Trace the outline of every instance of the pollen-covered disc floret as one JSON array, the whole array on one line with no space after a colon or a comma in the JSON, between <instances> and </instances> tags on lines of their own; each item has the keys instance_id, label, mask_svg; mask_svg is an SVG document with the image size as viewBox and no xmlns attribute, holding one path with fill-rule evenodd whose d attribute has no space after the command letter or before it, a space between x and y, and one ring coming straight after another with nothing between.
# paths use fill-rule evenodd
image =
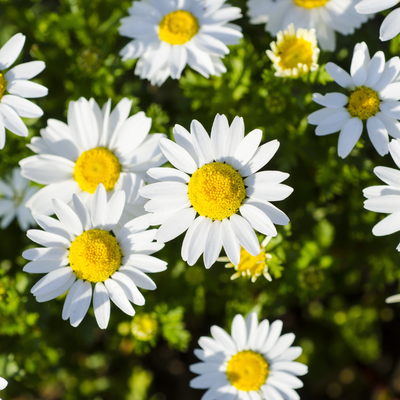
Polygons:
<instances>
[{"instance_id":1,"label":"pollen-covered disc floret","mask_svg":"<svg viewBox=\"0 0 400 400\"><path fill-rule=\"evenodd\" d=\"M118 159L113 152L106 148L102 147L97 147L81 154L76 162L74 169L74 178L82 190L93 194L101 182L107 191L114 189L114 187L118 180L121 172L121 165Z\"/></svg>"},{"instance_id":2,"label":"pollen-covered disc floret","mask_svg":"<svg viewBox=\"0 0 400 400\"><path fill-rule=\"evenodd\" d=\"M228 362L226 371L227 377L230 382L236 389L247 392L252 391L258 391L266 381L269 374L268 362L266 360L261 354L250 350L246 350L235 354Z\"/></svg>"},{"instance_id":3,"label":"pollen-covered disc floret","mask_svg":"<svg viewBox=\"0 0 400 400\"><path fill-rule=\"evenodd\" d=\"M301 347L291 347L296 335L292 333L285 334L281 336L282 322L278 320L269 325L269 320L264 320L258 325L256 313L250 313L246 320L240 315L236 315L232 323L232 330L230 335L218 326L211 326L212 338L202 336L199 341L200 349L195 350L195 354L202 362L190 366L191 371L200 375L189 382L192 388L207 389L207 398L214 399L225 398L229 392L233 398L258 398L267 400L271 398L299 398L294 390L303 386L301 380L296 377L307 373L307 366L293 361L301 355L302 351Z\"/></svg>"},{"instance_id":4,"label":"pollen-covered disc floret","mask_svg":"<svg viewBox=\"0 0 400 400\"><path fill-rule=\"evenodd\" d=\"M204 165L193 174L188 185L188 195L194 209L202 216L207 217L213 220L222 220L236 214L241 206L246 195L245 185L241 176L232 166L218 162Z\"/></svg>"},{"instance_id":5,"label":"pollen-covered disc floret","mask_svg":"<svg viewBox=\"0 0 400 400\"><path fill-rule=\"evenodd\" d=\"M38 302L45 302L56 298L67 292L62 315L63 320L70 319L71 325L75 327L79 325L87 313L92 297L95 317L100 328L106 329L110 316L110 300L116 304L122 311L131 316L136 314L132 304L143 305L146 301L137 287L153 291L157 286L145 273L161 272L166 269L166 263L150 255L165 247L163 244L152 243L156 230L146 231L149 226L149 219L147 215L131 220L116 232L125 204L125 192L121 190L115 192L107 203L107 192L101 183L93 196L92 207L88 208L77 195L73 195L74 210L59 199L53 200L54 213L58 216L59 220L40 214L34 216L37 222L45 231L30 229L27 233L28 238L46 247L30 249L24 252L23 256L30 261L24 268L24 272L47 274L34 285L31 291Z\"/></svg>"},{"instance_id":6,"label":"pollen-covered disc floret","mask_svg":"<svg viewBox=\"0 0 400 400\"><path fill-rule=\"evenodd\" d=\"M178 10L170 13L164 16L160 23L159 28L159 33L160 39L172 45L181 45L186 43L192 39L199 31L199 24L197 18L189 12L184 10Z\"/></svg>"},{"instance_id":7,"label":"pollen-covered disc floret","mask_svg":"<svg viewBox=\"0 0 400 400\"><path fill-rule=\"evenodd\" d=\"M277 41L270 44L272 51L267 49L267 55L271 60L276 71L275 76L286 77L298 77L310 72L318 69L318 59L320 50L317 46L317 41L315 33L315 29L298 29L296 32L292 23L287 30L278 32L277 37Z\"/></svg>"},{"instance_id":8,"label":"pollen-covered disc floret","mask_svg":"<svg viewBox=\"0 0 400 400\"><path fill-rule=\"evenodd\" d=\"M127 203L120 221L120 226L135 217L142 215L144 200L138 194L138 189L146 184L147 179L146 170L150 167L156 167L165 163L165 158L159 148L159 140L166 136L162 134L149 134L152 121L141 112L129 117L132 101L126 98L122 99L112 111L111 100L104 104L103 111L93 99L88 100L81 98L77 101L70 101L68 108L68 125L58 120L50 119L46 128L41 131L41 137L33 137L28 147L37 154L20 161L23 176L33 181L46 186L40 190L28 201L27 206L35 213L49 215L53 213L51 198L53 193L71 205L73 193L79 194L89 208L98 184L102 183L110 196L117 190L123 190L127 197Z\"/></svg>"},{"instance_id":9,"label":"pollen-covered disc floret","mask_svg":"<svg viewBox=\"0 0 400 400\"><path fill-rule=\"evenodd\" d=\"M4 148L5 144L5 128L19 136L28 137L28 128L20 117L33 118L37 118L43 115L42 109L32 102L26 98L37 98L46 96L48 92L47 88L29 80L40 73L45 67L44 61L33 61L21 64L9 69L15 62L19 56L24 46L26 37L19 32L6 42L0 49L0 150Z\"/></svg>"},{"instance_id":10,"label":"pollen-covered disc floret","mask_svg":"<svg viewBox=\"0 0 400 400\"><path fill-rule=\"evenodd\" d=\"M149 200L144 207L151 214L151 224L162 225L157 232L156 239L164 243L187 231L182 246L182 259L192 266L202 254L206 268L212 267L223 246L230 261L236 265L240 260L240 244L254 257L260 254L260 246L254 229L266 235L276 236L277 232L274 224L286 225L289 220L286 215L272 205L270 201L284 200L292 191L291 187L281 184L289 175L278 171L268 171L258 172L273 156L278 149L280 143L275 139L259 147L263 133L257 129L245 136L244 119L236 117L230 127L225 116L217 115L213 124L210 137L202 125L197 121L192 122L190 132L178 124L174 128L175 143L167 139L160 140L160 147L168 160L175 168L152 168L146 173L160 182L147 185L139 190L140 194Z\"/></svg>"},{"instance_id":11,"label":"pollen-covered disc floret","mask_svg":"<svg viewBox=\"0 0 400 400\"><path fill-rule=\"evenodd\" d=\"M278 1L274 0L248 0L249 15L253 24L266 24L265 28L272 36L276 36L278 32L287 29L290 24L294 24L294 29L315 29L318 42L322 50L329 51L334 51L336 47L336 40L335 31L345 35L353 34L355 29L360 27L362 23L367 22L368 16L357 13L354 8L359 0L282 0Z\"/></svg>"},{"instance_id":12,"label":"pollen-covered disc floret","mask_svg":"<svg viewBox=\"0 0 400 400\"><path fill-rule=\"evenodd\" d=\"M332 63L326 63L326 70L338 84L349 91L347 96L341 93L329 93L324 96L318 93L313 93L313 100L326 108L317 111L308 116L308 122L313 125L318 125L315 132L319 137L339 131L338 155L343 158L347 157L358 141L363 131L364 121L371 141L378 153L382 156L388 153L389 135L396 138L400 137L400 84L397 80L400 69L400 57L395 57L386 62L383 52L379 51L371 58L366 44L362 42L355 46L349 74L338 66Z\"/></svg>"},{"instance_id":13,"label":"pollen-covered disc floret","mask_svg":"<svg viewBox=\"0 0 400 400\"><path fill-rule=\"evenodd\" d=\"M159 0L141 0L133 2L132 6L128 11L130 15L121 19L120 34L133 39L120 52L123 60L138 59L134 73L143 79L147 79L154 85L162 85L167 78L180 79L186 64L207 78L211 75L219 75L227 71L221 60L229 53L228 45L238 44L242 35L238 26L230 23L241 17L241 9L237 7L232 7L223 0L218 2L207 0L187 0L183 2Z\"/></svg>"},{"instance_id":14,"label":"pollen-covered disc floret","mask_svg":"<svg viewBox=\"0 0 400 400\"><path fill-rule=\"evenodd\" d=\"M83 232L82 234L75 238L70 247L69 260L70 265L78 279L87 280L93 283L103 282L113 275L114 272L118 270L121 265L122 255L118 243L114 236L103 230L96 229Z\"/></svg>"},{"instance_id":15,"label":"pollen-covered disc floret","mask_svg":"<svg viewBox=\"0 0 400 400\"><path fill-rule=\"evenodd\" d=\"M367 120L371 117L376 115L379 111L379 106L381 101L377 92L367 87L363 86L354 89L350 94L347 107L348 111L352 117L356 117L362 120Z\"/></svg>"}]
</instances>

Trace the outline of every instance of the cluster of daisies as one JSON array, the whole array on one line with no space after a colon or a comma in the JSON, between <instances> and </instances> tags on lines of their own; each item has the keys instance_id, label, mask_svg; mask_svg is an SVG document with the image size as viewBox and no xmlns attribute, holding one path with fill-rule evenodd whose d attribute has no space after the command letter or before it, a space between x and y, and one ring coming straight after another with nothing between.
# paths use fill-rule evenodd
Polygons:
<instances>
[{"instance_id":1,"label":"cluster of daisies","mask_svg":"<svg viewBox=\"0 0 400 400\"><path fill-rule=\"evenodd\" d=\"M49 119L46 128L27 145L36 154L20 161L20 166L0 182L0 207L1 227L6 228L15 217L29 238L40 246L26 250L22 255L29 261L24 268L25 273L45 274L30 290L38 302L45 302L66 294L61 317L75 327L81 323L92 303L97 324L102 330L108 327L112 302L130 317L146 301L140 289L155 290L157 284L147 275L164 271L168 264L153 255L173 239L184 234L181 250L182 259L192 266L202 255L206 269L218 261L225 261L237 271L232 277L249 276L253 281L263 274L269 281L267 243L277 234L276 225L287 225L290 219L271 202L285 200L293 189L282 183L290 174L263 169L280 148L277 139L261 145L262 133L258 128L245 135L244 119L237 117L230 124L224 115L216 115L210 135L199 121L193 120L188 130L178 124L173 128L174 142L161 134L149 134L152 122L143 112L130 116L132 102L125 97L112 110L111 99L100 108L95 99L81 99L69 102L67 122ZM168 77L179 80L186 65L206 77L226 72L222 59L229 53L228 45L237 44L242 37L240 26L230 23L241 17L241 9L226 4L226 0L134 0L128 17L121 19L120 34L132 39L120 52L123 60L137 59L135 74L155 85L162 85ZM295 390L304 384L296 377L307 373L307 367L296 361L303 349L292 346L295 336L291 333L281 335L283 322L263 320L259 325L256 314L250 313L246 320L239 314L233 319L231 335L217 326L211 328L212 337L201 337L196 355L201 362L191 366L191 371L200 375L191 381L192 388L207 389L202 400L279 400L300 398ZM397 56L386 62L383 52L377 52L371 59L366 43L356 44L349 74L333 63L327 63L326 70L347 93L314 94L314 102L326 107L309 115L309 124L317 125L316 134L321 136L340 131L338 153L341 158L348 156L362 134L364 121L371 141L380 155L390 153L400 169L400 142L394 139L390 144L388 137L400 138L400 61ZM399 1L354 0L248 0L249 14L252 24L265 23L265 29L277 38L267 52L278 77L296 78L318 69L319 44L324 51L335 50L336 31L344 35L351 34L374 13L395 5ZM19 33L11 38L0 51L0 149L5 146L5 129L25 138L29 131L20 117L36 118L44 114L38 106L27 99L47 96L47 88L30 81L46 67L42 61L33 61L10 68L23 49L26 37ZM378 236L400 231L400 171L380 166L374 172L388 185L365 188L366 209L391 214L374 227L373 233ZM398 8L388 15L381 27L381 40L388 40L400 33L399 13ZM8 384L0 377L0 391ZM261 246L256 231L265 236ZM168 161L172 168L161 167ZM41 229L27 229L37 224ZM387 300L398 301L398 295ZM227 257L219 257L223 249ZM42 186L32 187L30 181Z\"/></svg>"}]
</instances>

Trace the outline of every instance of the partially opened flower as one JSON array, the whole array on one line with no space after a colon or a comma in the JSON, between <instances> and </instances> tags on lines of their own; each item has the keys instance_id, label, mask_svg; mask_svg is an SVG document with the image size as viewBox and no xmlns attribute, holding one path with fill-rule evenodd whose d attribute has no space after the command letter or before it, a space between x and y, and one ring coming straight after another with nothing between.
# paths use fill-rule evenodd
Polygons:
<instances>
[{"instance_id":1,"label":"partially opened flower","mask_svg":"<svg viewBox=\"0 0 400 400\"><path fill-rule=\"evenodd\" d=\"M93 197L92 207L88 210L78 195L73 195L74 210L57 198L52 201L54 212L60 220L43 215L35 215L36 222L45 230L28 230L27 237L45 247L26 250L22 255L30 261L23 270L30 273L46 273L46 275L34 285L31 291L38 302L46 302L68 292L61 317L65 320L70 319L71 325L75 327L79 325L87 313L93 294L93 304L95 317L100 328L106 329L110 316L110 299L126 314L133 316L135 311L131 303L142 306L146 301L137 287L154 291L156 285L146 274L166 270L166 263L150 255L163 248L164 244L152 243L156 230L145 231L149 226L147 214L129 222L115 235L112 232L116 227L124 209L126 194L122 191L116 191L108 202L104 186L100 184Z\"/></svg>"},{"instance_id":2,"label":"partially opened flower","mask_svg":"<svg viewBox=\"0 0 400 400\"><path fill-rule=\"evenodd\" d=\"M120 35L134 39L121 50L120 54L124 60L139 58L136 68L135 73L143 79L148 79L153 84L161 85L170 76L174 79L179 79L186 64L207 78L211 75L219 75L227 70L221 60L229 51L227 45L237 44L242 36L239 26L229 23L241 17L241 10L237 7L232 7L225 3L226 0L187 0L183 1L173 0L169 1L161 0L136 0L128 11L131 16L121 19Z\"/></svg>"},{"instance_id":3,"label":"partially opened flower","mask_svg":"<svg viewBox=\"0 0 400 400\"><path fill-rule=\"evenodd\" d=\"M303 29L299 28L296 32L293 24L290 24L287 30L278 32L277 35L277 41L270 44L272 51L267 49L266 53L271 60L276 71L275 76L284 77L292 77L296 78L318 69L318 59L320 51L317 45L317 41L315 33L315 29Z\"/></svg>"},{"instance_id":4,"label":"partially opened flower","mask_svg":"<svg viewBox=\"0 0 400 400\"><path fill-rule=\"evenodd\" d=\"M389 13L384 20L380 28L380 40L385 41L392 39L400 33L400 8L397 8ZM383 11L399 4L399 0L362 0L356 4L355 8L358 13L362 14L366 14L377 13Z\"/></svg>"},{"instance_id":5,"label":"partially opened flower","mask_svg":"<svg viewBox=\"0 0 400 400\"><path fill-rule=\"evenodd\" d=\"M260 255L254 256L249 253L242 247L240 254L240 262L236 265L229 262L224 266L227 268L233 268L237 271L231 276L231 280L234 280L240 277L250 278L253 283L262 275L269 281L272 281L272 278L268 271L269 269L268 262L272 259L273 255L266 252L266 247L272 238L271 236L267 236L261 244L260 249ZM216 261L229 261L228 257L221 257Z\"/></svg>"},{"instance_id":6,"label":"partially opened flower","mask_svg":"<svg viewBox=\"0 0 400 400\"><path fill-rule=\"evenodd\" d=\"M0 390L2 390L6 388L8 384L8 383L4 378L0 377Z\"/></svg>"},{"instance_id":7,"label":"partially opened flower","mask_svg":"<svg viewBox=\"0 0 400 400\"><path fill-rule=\"evenodd\" d=\"M26 231L31 226L36 224L32 217L31 212L26 206L27 201L37 192L38 187L33 187L29 185L30 181L21 176L21 169L17 167L13 169L11 179L0 180L0 208L1 228L4 229L10 225L14 218L17 218L21 230Z\"/></svg>"},{"instance_id":8,"label":"partially opened flower","mask_svg":"<svg viewBox=\"0 0 400 400\"><path fill-rule=\"evenodd\" d=\"M330 51L334 51L336 47L336 40L335 31L345 35L353 34L355 29L360 27L362 23L367 22L368 16L359 14L355 11L354 6L360 0L282 0L278 1L274 0L249 0L248 4L251 23L256 24L265 23L265 30L269 32L274 36L280 31L284 30L292 23L295 29L301 28L308 29L315 28L318 42L323 50Z\"/></svg>"},{"instance_id":9,"label":"partially opened flower","mask_svg":"<svg viewBox=\"0 0 400 400\"><path fill-rule=\"evenodd\" d=\"M240 315L236 315L232 324L231 335L216 325L211 327L212 338L208 337L201 337L199 341L200 349L195 349L195 354L202 362L190 366L191 371L200 375L190 382L191 387L199 389L208 389L203 396L202 400L236 400L273 400L300 399L294 389L303 387L302 381L296 377L308 373L308 368L303 364L293 361L301 355L302 351L301 347L291 347L296 335L288 333L281 336L282 321L276 320L270 325L267 319L258 324L256 313L250 313L246 320Z\"/></svg>"},{"instance_id":10,"label":"partially opened flower","mask_svg":"<svg viewBox=\"0 0 400 400\"><path fill-rule=\"evenodd\" d=\"M83 98L76 101L70 101L68 111L68 125L58 120L49 119L47 128L41 130L41 137L34 137L29 146L37 155L23 159L20 163L24 177L46 186L40 190L26 204L33 212L49 215L53 214L52 198L57 198L70 204L74 193L79 195L86 205L90 205L97 186L102 183L110 196L116 190L121 189L125 191L127 202L120 224L121 225L133 218L144 213L143 205L144 201L138 194L138 189L145 184L147 169L164 164L165 158L159 148L159 140L166 135L160 134L149 134L152 121L141 112L129 117L132 101L124 97L111 112L111 99L105 104L102 111L93 99L89 101Z\"/></svg>"},{"instance_id":11,"label":"partially opened flower","mask_svg":"<svg viewBox=\"0 0 400 400\"><path fill-rule=\"evenodd\" d=\"M363 194L367 199L364 203L364 207L368 210L375 212L390 214L373 227L372 233L376 236L385 236L400 231L400 170L391 168L390 167L375 167L374 172L386 185L371 186L363 190ZM392 140L389 146L390 153L397 166L400 168L400 140ZM400 252L400 243L396 249Z\"/></svg>"},{"instance_id":12,"label":"partially opened flower","mask_svg":"<svg viewBox=\"0 0 400 400\"><path fill-rule=\"evenodd\" d=\"M42 116L43 112L40 107L25 98L39 98L47 95L48 91L44 86L29 81L41 72L45 67L44 61L34 61L18 65L11 69L5 72L16 60L21 52L25 42L26 37L19 32L11 38L0 50L0 149L3 149L5 144L5 128L19 136L28 137L28 129L20 117L35 118Z\"/></svg>"},{"instance_id":13,"label":"partially opened flower","mask_svg":"<svg viewBox=\"0 0 400 400\"><path fill-rule=\"evenodd\" d=\"M313 125L318 125L315 132L319 136L327 135L339 131L338 153L341 158L347 157L361 136L365 124L370 139L377 152L382 156L388 153L389 135L400 139L400 101L400 82L394 82L400 71L400 57L394 57L385 63L385 57L382 51L378 51L371 59L365 42L355 45L350 71L350 75L334 63L326 63L326 70L339 85L349 91L348 96L341 93L329 93L324 96L318 93L313 94L313 100L322 106L326 107L309 115L308 122Z\"/></svg>"},{"instance_id":14,"label":"partially opened flower","mask_svg":"<svg viewBox=\"0 0 400 400\"><path fill-rule=\"evenodd\" d=\"M282 200L289 196L293 189L280 183L288 178L289 174L276 171L257 172L274 156L279 147L279 143L276 139L259 147L262 137L262 131L257 129L244 136L245 129L243 119L237 116L230 127L226 117L217 115L213 125L210 138L203 126L195 119L191 125L191 133L178 124L174 128L175 143L165 138L160 141L161 149L171 164L177 168L152 168L147 172L149 176L160 181L141 188L139 193L144 197L150 199L145 206L146 211L153 213L150 223L161 226L156 235L157 241L168 242L187 230L181 251L182 259L192 266L203 253L206 268L212 267L223 246L232 264L238 264L240 260L240 246L244 247L250 254L257 256L260 252L260 246L254 229L266 235L276 236L277 232L274 224L285 225L289 222L288 217L269 202Z\"/></svg>"}]
</instances>

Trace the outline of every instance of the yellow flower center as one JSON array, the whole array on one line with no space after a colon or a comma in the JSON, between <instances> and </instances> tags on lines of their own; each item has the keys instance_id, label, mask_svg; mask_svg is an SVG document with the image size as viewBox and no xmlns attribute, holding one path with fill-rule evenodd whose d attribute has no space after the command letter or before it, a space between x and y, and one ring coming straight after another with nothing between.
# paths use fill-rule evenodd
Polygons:
<instances>
[{"instance_id":1,"label":"yellow flower center","mask_svg":"<svg viewBox=\"0 0 400 400\"><path fill-rule=\"evenodd\" d=\"M159 35L160 39L173 45L180 45L184 44L192 39L196 35L200 28L197 18L193 16L190 12L182 10L178 10L170 13L164 16L160 23L159 28Z\"/></svg>"},{"instance_id":2,"label":"yellow flower center","mask_svg":"<svg viewBox=\"0 0 400 400\"><path fill-rule=\"evenodd\" d=\"M157 320L148 314L143 314L135 317L132 323L132 334L138 339L144 341L148 341L152 339L155 335L157 331L158 323L157 325Z\"/></svg>"},{"instance_id":3,"label":"yellow flower center","mask_svg":"<svg viewBox=\"0 0 400 400\"><path fill-rule=\"evenodd\" d=\"M240 259L239 263L235 269L241 273L245 271L246 275L258 277L257 276L261 275L264 271L266 266L266 254L263 248L261 248L261 252L258 256L254 256L250 254L243 248L241 248Z\"/></svg>"},{"instance_id":4,"label":"yellow flower center","mask_svg":"<svg viewBox=\"0 0 400 400\"><path fill-rule=\"evenodd\" d=\"M241 205L246 196L245 186L242 178L238 172L231 166L220 162L213 162L215 163L207 164L195 171L190 180L188 187L189 198L194 209L201 215L209 218L213 220L223 220L238 212Z\"/></svg>"},{"instance_id":5,"label":"yellow flower center","mask_svg":"<svg viewBox=\"0 0 400 400\"><path fill-rule=\"evenodd\" d=\"M239 390L246 391L258 391L266 381L269 374L269 367L267 361L261 354L248 350L236 354L229 360L226 372L228 379L233 386Z\"/></svg>"},{"instance_id":6,"label":"yellow flower center","mask_svg":"<svg viewBox=\"0 0 400 400\"><path fill-rule=\"evenodd\" d=\"M0 101L6 92L7 82L3 74L0 71Z\"/></svg>"},{"instance_id":7,"label":"yellow flower center","mask_svg":"<svg viewBox=\"0 0 400 400\"><path fill-rule=\"evenodd\" d=\"M379 96L377 92L367 87L363 86L357 88L351 92L348 102L347 109L352 117L356 117L362 120L366 120L375 115L379 110L380 100Z\"/></svg>"},{"instance_id":8,"label":"yellow flower center","mask_svg":"<svg viewBox=\"0 0 400 400\"><path fill-rule=\"evenodd\" d=\"M85 231L72 242L70 249L69 258L70 265L76 275L79 279L86 280L94 283L103 282L113 275L114 272L118 270L121 265L122 256L120 250L117 240L108 232L103 230L96 229Z\"/></svg>"},{"instance_id":9,"label":"yellow flower center","mask_svg":"<svg viewBox=\"0 0 400 400\"><path fill-rule=\"evenodd\" d=\"M94 193L101 182L107 191L112 190L118 180L121 170L121 165L118 159L108 148L98 147L82 153L76 162L74 172L74 178L82 190L90 193Z\"/></svg>"},{"instance_id":10,"label":"yellow flower center","mask_svg":"<svg viewBox=\"0 0 400 400\"><path fill-rule=\"evenodd\" d=\"M296 38L296 37L288 40L279 45L279 50L277 54L280 58L279 64L282 69L291 69L296 67L300 64L307 65L308 69L312 67L313 61L313 48L312 43L302 38Z\"/></svg>"},{"instance_id":11,"label":"yellow flower center","mask_svg":"<svg viewBox=\"0 0 400 400\"><path fill-rule=\"evenodd\" d=\"M294 0L294 1L297 5L301 7L310 9L320 7L325 5L329 0Z\"/></svg>"}]
</instances>

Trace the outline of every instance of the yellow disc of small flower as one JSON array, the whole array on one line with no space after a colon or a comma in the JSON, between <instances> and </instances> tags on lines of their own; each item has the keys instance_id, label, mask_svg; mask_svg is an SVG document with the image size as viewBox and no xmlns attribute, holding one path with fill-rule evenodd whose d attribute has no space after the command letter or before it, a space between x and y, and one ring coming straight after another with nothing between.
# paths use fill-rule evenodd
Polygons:
<instances>
[{"instance_id":1,"label":"yellow disc of small flower","mask_svg":"<svg viewBox=\"0 0 400 400\"><path fill-rule=\"evenodd\" d=\"M0 71L0 101L6 92L7 82L3 74Z\"/></svg>"},{"instance_id":2,"label":"yellow disc of small flower","mask_svg":"<svg viewBox=\"0 0 400 400\"><path fill-rule=\"evenodd\" d=\"M377 92L367 87L363 86L357 88L351 92L348 102L347 109L352 117L356 117L362 120L366 120L375 115L379 112L380 99Z\"/></svg>"},{"instance_id":3,"label":"yellow disc of small flower","mask_svg":"<svg viewBox=\"0 0 400 400\"><path fill-rule=\"evenodd\" d=\"M289 69L294 68L298 66L298 64L303 64L310 68L313 63L313 52L312 43L301 38L294 38L287 41L279 47L279 55L281 59L279 63L283 69Z\"/></svg>"},{"instance_id":4,"label":"yellow disc of small flower","mask_svg":"<svg viewBox=\"0 0 400 400\"><path fill-rule=\"evenodd\" d=\"M294 1L297 5L301 7L310 9L324 6L329 0L294 0Z\"/></svg>"},{"instance_id":5,"label":"yellow disc of small flower","mask_svg":"<svg viewBox=\"0 0 400 400\"><path fill-rule=\"evenodd\" d=\"M70 265L78 278L84 280L95 283L99 282L103 282L113 275L114 272L118 270L121 265L122 255L117 240L107 231L96 229L92 229L84 232L73 241L70 248L69 259Z\"/></svg>"},{"instance_id":6,"label":"yellow disc of small flower","mask_svg":"<svg viewBox=\"0 0 400 400\"><path fill-rule=\"evenodd\" d=\"M156 335L158 327L157 320L148 314L144 314L135 316L132 322L132 326L131 328L133 336L142 341L148 341L152 339Z\"/></svg>"},{"instance_id":7,"label":"yellow disc of small flower","mask_svg":"<svg viewBox=\"0 0 400 400\"><path fill-rule=\"evenodd\" d=\"M269 366L265 358L260 354L250 350L246 350L235 354L228 362L226 373L228 379L233 386L239 390L248 392L251 391L258 391L266 381L269 374Z\"/></svg>"},{"instance_id":8,"label":"yellow disc of small flower","mask_svg":"<svg viewBox=\"0 0 400 400\"><path fill-rule=\"evenodd\" d=\"M189 198L194 209L201 215L209 218L213 220L222 220L229 217L234 214L237 213L246 196L246 192L244 182L241 176L232 166L218 162L207 164L197 170L192 176L188 185L188 190Z\"/></svg>"},{"instance_id":9,"label":"yellow disc of small flower","mask_svg":"<svg viewBox=\"0 0 400 400\"><path fill-rule=\"evenodd\" d=\"M186 43L192 39L196 35L200 28L197 18L187 11L183 10L178 10L168 14L164 16L159 25L159 35L160 39L164 41L173 45L181 45Z\"/></svg>"},{"instance_id":10,"label":"yellow disc of small flower","mask_svg":"<svg viewBox=\"0 0 400 400\"><path fill-rule=\"evenodd\" d=\"M117 157L108 148L98 147L82 153L76 162L74 172L74 178L82 190L94 194L99 184L102 183L107 191L112 190L119 178L121 171L121 165Z\"/></svg>"}]
</instances>

